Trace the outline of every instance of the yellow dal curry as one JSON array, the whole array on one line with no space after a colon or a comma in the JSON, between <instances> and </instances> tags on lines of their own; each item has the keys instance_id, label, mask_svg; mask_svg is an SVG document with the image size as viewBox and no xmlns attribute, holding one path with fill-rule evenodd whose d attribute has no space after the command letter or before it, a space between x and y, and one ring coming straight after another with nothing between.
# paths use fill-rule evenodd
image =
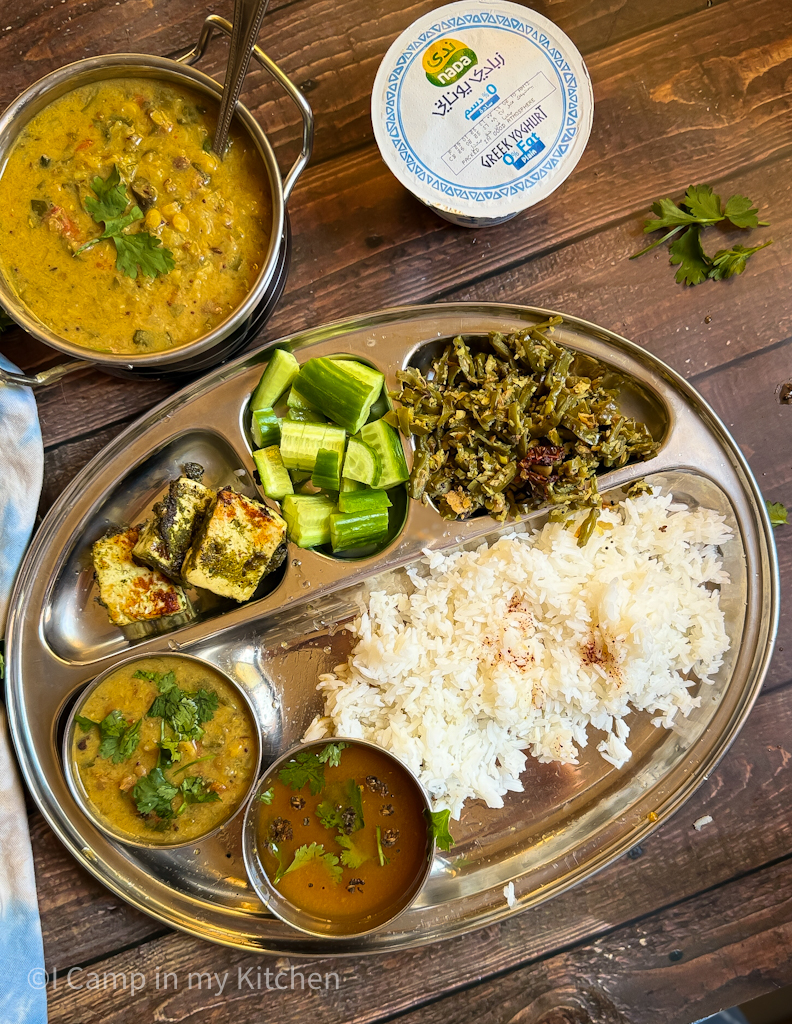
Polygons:
<instances>
[{"instance_id":1,"label":"yellow dal curry","mask_svg":"<svg viewBox=\"0 0 792 1024\"><path fill-rule=\"evenodd\" d=\"M223 161L210 151L216 124L217 104L206 96L149 79L121 78L75 89L51 103L32 119L16 141L0 179L0 263L6 278L28 309L56 334L72 343L98 351L141 354L181 346L213 330L241 304L257 279L267 252L272 210L266 170L250 137L234 126ZM141 216L122 230L126 237L147 232L172 254L173 268L151 277L141 265L135 278L117 268L115 244L110 237L78 253L79 248L102 234L105 228L85 208L95 197L94 178L107 179L116 167L128 199L127 212L138 206Z\"/></svg>"},{"instance_id":2,"label":"yellow dal curry","mask_svg":"<svg viewBox=\"0 0 792 1024\"><path fill-rule=\"evenodd\" d=\"M194 840L214 830L240 807L253 781L259 759L256 726L245 703L234 688L209 666L174 656L141 659L121 666L101 682L82 704L73 729L71 754L84 790L100 818L116 830L151 843L168 845Z\"/></svg>"}]
</instances>

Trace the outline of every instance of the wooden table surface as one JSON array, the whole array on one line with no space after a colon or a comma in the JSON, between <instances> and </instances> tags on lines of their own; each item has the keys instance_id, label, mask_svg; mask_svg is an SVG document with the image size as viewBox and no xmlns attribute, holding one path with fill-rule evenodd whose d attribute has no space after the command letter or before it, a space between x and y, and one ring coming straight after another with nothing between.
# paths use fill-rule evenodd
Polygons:
<instances>
[{"instance_id":1,"label":"wooden table surface","mask_svg":"<svg viewBox=\"0 0 792 1024\"><path fill-rule=\"evenodd\" d=\"M541 0L531 5L563 27L582 51L594 82L595 118L589 147L567 183L536 209L496 228L472 231L445 224L410 196L386 170L373 140L368 101L376 69L388 45L412 20L439 5L433 0L272 0L261 37L267 50L307 95L317 117L314 155L289 204L294 234L292 266L283 300L256 344L335 318L402 303L460 300L501 301L546 306L590 319L640 343L689 378L731 428L768 498L792 506L792 406L780 400L792 374L792 11L789 0ZM786 614L764 690L734 746L690 802L646 842L576 889L503 924L413 951L339 960L276 959L234 952L170 931L117 899L77 867L32 805L30 815L47 965L60 979L49 988L51 1021L75 1024L169 1021L221 1024L309 1019L316 1024L376 1021L549 1024L683 1024L792 981L792 624ZM173 56L193 43L207 11L231 17L231 0L199 5L189 0L0 0L0 107L36 79L70 60L104 52L133 50ZM641 246L643 219L652 200L701 182L754 198L774 240L737 279L687 288L675 284L664 250L630 263L625 258ZM129 383L87 370L39 394L46 457L42 514L78 470L126 425L174 389L166 383ZM266 127L283 168L292 162L300 144L296 108L256 70L246 85L245 100ZM53 353L15 330L0 340L2 351L30 372L58 362ZM338 974L319 990L274 988L278 969ZM792 526L777 531L783 588L790 598ZM107 991L89 972L138 972L146 982ZM189 971L216 972L225 989L186 986ZM202 66L221 75L226 51L218 40ZM155 987L156 968L177 973L178 992ZM714 820L699 832L691 826L704 813Z\"/></svg>"}]
</instances>

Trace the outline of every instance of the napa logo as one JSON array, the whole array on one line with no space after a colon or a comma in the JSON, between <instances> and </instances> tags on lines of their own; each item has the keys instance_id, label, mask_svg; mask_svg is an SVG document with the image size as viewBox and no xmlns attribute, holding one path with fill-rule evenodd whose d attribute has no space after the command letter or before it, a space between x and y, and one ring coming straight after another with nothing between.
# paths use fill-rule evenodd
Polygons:
<instances>
[{"instance_id":1,"label":"napa logo","mask_svg":"<svg viewBox=\"0 0 792 1024\"><path fill-rule=\"evenodd\" d=\"M422 59L422 64L429 82L437 87L444 88L462 78L468 70L478 63L478 59L474 51L457 40L450 38L444 38L431 45L427 50Z\"/></svg>"}]
</instances>

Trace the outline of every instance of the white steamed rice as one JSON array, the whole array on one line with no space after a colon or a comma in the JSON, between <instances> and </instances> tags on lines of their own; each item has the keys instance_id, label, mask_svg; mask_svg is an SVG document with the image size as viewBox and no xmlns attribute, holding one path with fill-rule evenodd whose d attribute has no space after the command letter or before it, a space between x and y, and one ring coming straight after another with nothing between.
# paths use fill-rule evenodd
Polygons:
<instances>
[{"instance_id":1,"label":"white steamed rice","mask_svg":"<svg viewBox=\"0 0 792 1024\"><path fill-rule=\"evenodd\" d=\"M446 554L427 552L423 564L393 574L386 589L375 592L352 627L358 641L347 662L319 679L326 716L315 721L306 736L335 734L368 739L394 752L419 775L439 807L448 807L457 818L466 799L481 798L491 807L502 807L505 792L523 790L519 777L526 764L526 750L540 760L576 764L590 728L604 734L596 750L618 769L630 758L628 715L633 709L652 713L654 726L670 728L676 715L685 716L701 702L690 689L718 671L729 644L716 586L729 581L716 550L731 537L721 515L703 508L690 510L655 491L604 510L600 525L584 548L578 547L574 530L552 522L534 534L510 534L476 550Z\"/></svg>"}]
</instances>

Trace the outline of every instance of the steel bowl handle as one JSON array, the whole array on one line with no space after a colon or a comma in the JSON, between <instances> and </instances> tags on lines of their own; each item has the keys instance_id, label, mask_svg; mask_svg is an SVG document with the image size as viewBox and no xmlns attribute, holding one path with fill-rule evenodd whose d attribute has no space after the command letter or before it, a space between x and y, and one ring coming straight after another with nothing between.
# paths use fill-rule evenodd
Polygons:
<instances>
[{"instance_id":1,"label":"steel bowl handle","mask_svg":"<svg viewBox=\"0 0 792 1024\"><path fill-rule=\"evenodd\" d=\"M56 382L71 373L95 366L90 361L76 360L71 362L55 365L35 375L29 375L11 372L0 367L0 384L7 384L34 388L46 386Z\"/></svg>"},{"instance_id":2,"label":"steel bowl handle","mask_svg":"<svg viewBox=\"0 0 792 1024\"><path fill-rule=\"evenodd\" d=\"M255 46L253 50L253 56L261 67L265 69L282 87L298 107L303 121L303 137L301 153L285 177L283 184L284 202L287 201L296 182L309 160L312 152L314 131L314 120L311 108L303 95L273 60L259 47ZM190 51L178 58L178 62L193 65L205 54L215 28L230 38L233 30L232 24L222 17L212 14L205 19L198 42Z\"/></svg>"}]
</instances>

